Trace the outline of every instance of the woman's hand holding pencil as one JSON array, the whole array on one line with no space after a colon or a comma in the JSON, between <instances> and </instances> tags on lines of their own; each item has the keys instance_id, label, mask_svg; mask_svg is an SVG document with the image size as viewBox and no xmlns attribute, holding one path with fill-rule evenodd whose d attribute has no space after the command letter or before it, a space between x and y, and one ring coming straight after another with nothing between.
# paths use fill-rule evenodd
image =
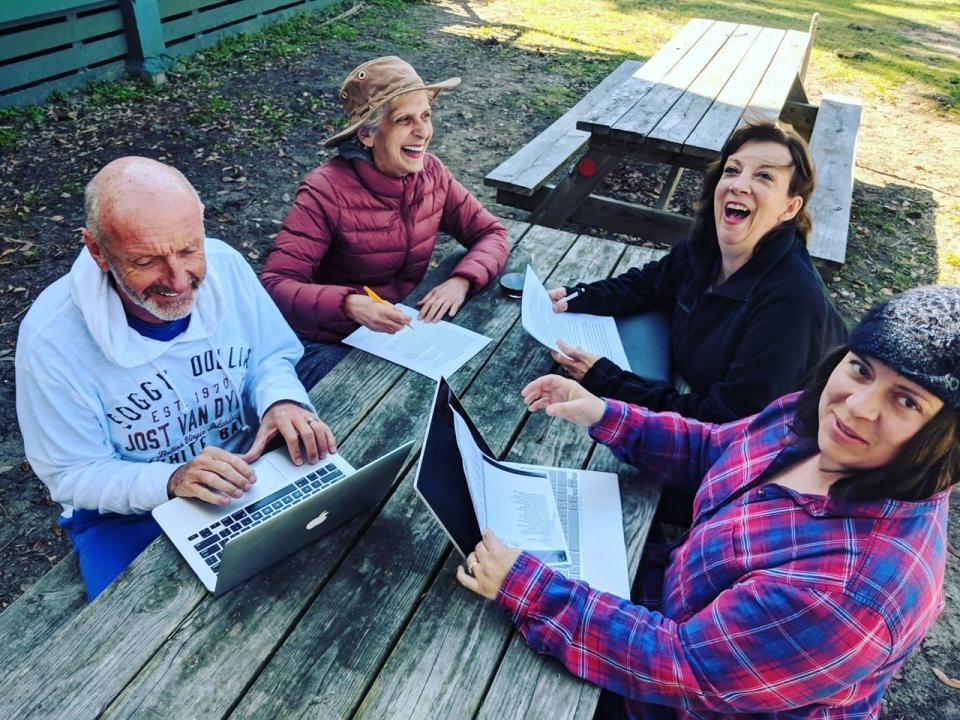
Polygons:
<instances>
[{"instance_id":1,"label":"woman's hand holding pencil","mask_svg":"<svg viewBox=\"0 0 960 720\"><path fill-rule=\"evenodd\" d=\"M365 295L355 294L348 295L344 303L344 310L349 318L372 330L379 332L386 332L392 334L410 326L412 318L381 298L369 287L364 286Z\"/></svg>"}]
</instances>

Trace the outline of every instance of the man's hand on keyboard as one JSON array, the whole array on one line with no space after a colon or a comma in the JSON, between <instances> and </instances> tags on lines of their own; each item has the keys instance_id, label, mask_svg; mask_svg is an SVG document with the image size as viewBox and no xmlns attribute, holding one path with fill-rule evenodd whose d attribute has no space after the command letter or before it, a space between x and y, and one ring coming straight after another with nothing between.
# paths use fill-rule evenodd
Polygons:
<instances>
[{"instance_id":1,"label":"man's hand on keyboard","mask_svg":"<svg viewBox=\"0 0 960 720\"><path fill-rule=\"evenodd\" d=\"M207 447L190 462L177 468L169 479L167 488L168 496L193 497L212 504L225 505L229 503L231 497L239 498L257 481L253 469L239 456L216 447Z\"/></svg>"},{"instance_id":2,"label":"man's hand on keyboard","mask_svg":"<svg viewBox=\"0 0 960 720\"><path fill-rule=\"evenodd\" d=\"M279 433L286 443L291 461L297 465L303 464L302 442L309 464L316 464L329 453L336 453L336 444L331 429L311 411L292 401L282 401L273 404L263 416L259 429L251 447L242 457L246 462L252 462L260 456L273 438Z\"/></svg>"}]
</instances>

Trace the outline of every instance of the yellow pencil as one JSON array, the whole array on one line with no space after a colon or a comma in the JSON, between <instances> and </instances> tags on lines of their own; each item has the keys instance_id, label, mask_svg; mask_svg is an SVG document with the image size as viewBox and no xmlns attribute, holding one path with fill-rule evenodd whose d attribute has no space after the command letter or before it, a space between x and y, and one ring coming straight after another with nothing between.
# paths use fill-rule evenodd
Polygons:
<instances>
[{"instance_id":1,"label":"yellow pencil","mask_svg":"<svg viewBox=\"0 0 960 720\"><path fill-rule=\"evenodd\" d=\"M380 304L388 304L368 286L363 286L365 293L372 299L376 302Z\"/></svg>"},{"instance_id":2,"label":"yellow pencil","mask_svg":"<svg viewBox=\"0 0 960 720\"><path fill-rule=\"evenodd\" d=\"M370 288L367 286L362 286L366 294L377 303L380 304L390 305L378 295ZM410 322L404 324L405 328L413 329L412 325L411 326Z\"/></svg>"}]
</instances>

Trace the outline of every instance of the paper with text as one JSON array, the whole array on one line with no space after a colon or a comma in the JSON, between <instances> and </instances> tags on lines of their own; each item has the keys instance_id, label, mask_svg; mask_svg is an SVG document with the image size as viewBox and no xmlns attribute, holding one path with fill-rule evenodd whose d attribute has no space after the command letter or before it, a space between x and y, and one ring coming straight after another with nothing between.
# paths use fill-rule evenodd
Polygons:
<instances>
[{"instance_id":1,"label":"paper with text","mask_svg":"<svg viewBox=\"0 0 960 720\"><path fill-rule=\"evenodd\" d=\"M491 338L446 321L427 323L417 319L418 311L402 304L394 305L413 319L409 328L393 334L373 331L363 326L342 340L346 344L385 359L436 380L443 376L448 377L461 367L490 342Z\"/></svg>"},{"instance_id":2,"label":"paper with text","mask_svg":"<svg viewBox=\"0 0 960 720\"><path fill-rule=\"evenodd\" d=\"M569 551L558 510L552 485L546 473L506 466L486 456L477 444L460 414L453 407L454 426L465 475L480 528L489 527L506 544L531 552L547 564L554 566L569 564Z\"/></svg>"},{"instance_id":3,"label":"paper with text","mask_svg":"<svg viewBox=\"0 0 960 720\"><path fill-rule=\"evenodd\" d=\"M609 359L624 370L631 370L613 317L571 312L557 313L552 310L552 302L546 289L529 264L526 270L522 300L522 323L525 330L546 347L559 351L556 343L558 339Z\"/></svg>"}]
</instances>

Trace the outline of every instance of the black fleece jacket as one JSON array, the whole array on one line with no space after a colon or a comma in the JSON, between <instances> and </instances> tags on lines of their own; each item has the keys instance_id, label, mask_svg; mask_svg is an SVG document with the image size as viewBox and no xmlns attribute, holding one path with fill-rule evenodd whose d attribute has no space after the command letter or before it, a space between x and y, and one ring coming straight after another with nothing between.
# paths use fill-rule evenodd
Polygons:
<instances>
[{"instance_id":1,"label":"black fleece jacket","mask_svg":"<svg viewBox=\"0 0 960 720\"><path fill-rule=\"evenodd\" d=\"M569 303L569 310L618 317L658 308L671 318L670 345L672 368L688 382L692 392L682 394L668 383L644 380L603 358L594 365L582 380L582 385L597 395L631 402L656 411L675 411L686 417L715 422L727 422L756 413L775 398L801 388L804 377L826 351L846 342L847 331L802 241L792 226L773 231L760 245L755 255L719 287L710 286L719 266L719 253L696 248L689 239L679 243L666 257L617 277L567 289L581 294Z\"/></svg>"}]
</instances>

